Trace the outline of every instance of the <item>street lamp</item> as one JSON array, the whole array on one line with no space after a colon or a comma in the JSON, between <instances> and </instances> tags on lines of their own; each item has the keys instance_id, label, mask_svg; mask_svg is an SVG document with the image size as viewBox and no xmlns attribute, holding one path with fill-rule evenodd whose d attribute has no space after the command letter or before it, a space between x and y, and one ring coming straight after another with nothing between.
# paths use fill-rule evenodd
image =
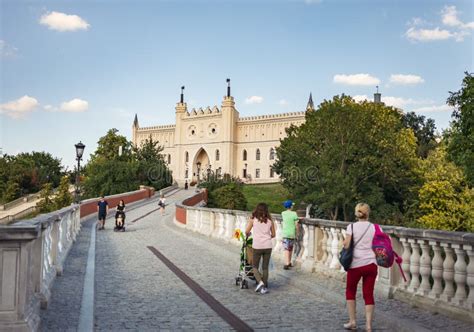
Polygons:
<instances>
[{"instance_id":1,"label":"street lamp","mask_svg":"<svg viewBox=\"0 0 474 332\"><path fill-rule=\"evenodd\" d=\"M198 161L196 164L197 166L197 184L199 184L200 180L200 174L201 162Z\"/></svg>"},{"instance_id":2,"label":"street lamp","mask_svg":"<svg viewBox=\"0 0 474 332\"><path fill-rule=\"evenodd\" d=\"M75 144L76 151L77 169L75 185L76 187L76 203L80 203L80 191L79 187L80 181L80 162L82 159L83 154L85 147L85 146L82 142L78 142L80 143Z\"/></svg>"}]
</instances>

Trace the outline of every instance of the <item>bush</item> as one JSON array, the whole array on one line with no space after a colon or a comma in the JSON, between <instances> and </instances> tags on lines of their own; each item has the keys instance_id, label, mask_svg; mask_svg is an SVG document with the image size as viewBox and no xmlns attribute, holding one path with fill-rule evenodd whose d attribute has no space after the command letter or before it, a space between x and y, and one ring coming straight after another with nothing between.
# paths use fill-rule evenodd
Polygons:
<instances>
[{"instance_id":1,"label":"bush","mask_svg":"<svg viewBox=\"0 0 474 332\"><path fill-rule=\"evenodd\" d=\"M246 210L247 202L245 197L240 186L235 183L230 183L211 192L209 196L215 197L213 203L217 208L237 210Z\"/></svg>"}]
</instances>

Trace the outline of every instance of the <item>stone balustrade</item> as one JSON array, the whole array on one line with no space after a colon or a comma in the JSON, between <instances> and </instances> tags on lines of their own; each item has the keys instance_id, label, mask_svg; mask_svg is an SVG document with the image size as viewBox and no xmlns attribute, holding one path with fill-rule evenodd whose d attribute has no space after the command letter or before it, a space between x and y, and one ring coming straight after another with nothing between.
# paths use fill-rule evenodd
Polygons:
<instances>
[{"instance_id":1,"label":"stone balustrade","mask_svg":"<svg viewBox=\"0 0 474 332\"><path fill-rule=\"evenodd\" d=\"M0 275L4 276L0 280L0 330L17 331L26 331L37 330L40 322L39 309L47 306L53 281L57 275L62 273L65 259L81 227L79 206L74 205L52 213L41 215L31 220L19 222L13 225L5 226L0 226Z\"/></svg>"},{"instance_id":2,"label":"stone balustrade","mask_svg":"<svg viewBox=\"0 0 474 332\"><path fill-rule=\"evenodd\" d=\"M380 267L376 287L376 293L389 298L395 298L412 303L424 308L470 322L474 322L474 233L452 232L387 226L383 226L383 231L391 236L393 249L403 258L402 268L407 279L407 283L402 279L397 263L390 269ZM299 254L296 260L296 268L343 281L347 275L339 264L338 257L345 235L345 231L349 223L345 222L303 218L301 223L303 232ZM189 206L185 204L176 205L186 217L174 221L177 225L208 236L239 245L239 241L232 238L234 230L238 228L244 231L249 214L248 212ZM275 215L276 237L272 256L279 260L284 256L281 244L281 220L279 215Z\"/></svg>"}]
</instances>

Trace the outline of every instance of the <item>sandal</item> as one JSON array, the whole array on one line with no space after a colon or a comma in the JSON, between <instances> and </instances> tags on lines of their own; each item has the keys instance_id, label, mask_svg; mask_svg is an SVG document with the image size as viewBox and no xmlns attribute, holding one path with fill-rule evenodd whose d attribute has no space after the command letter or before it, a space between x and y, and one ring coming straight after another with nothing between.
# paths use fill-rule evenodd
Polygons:
<instances>
[{"instance_id":1,"label":"sandal","mask_svg":"<svg viewBox=\"0 0 474 332\"><path fill-rule=\"evenodd\" d=\"M357 327L355 323L346 323L342 326L344 326L344 329L349 330L357 330Z\"/></svg>"}]
</instances>

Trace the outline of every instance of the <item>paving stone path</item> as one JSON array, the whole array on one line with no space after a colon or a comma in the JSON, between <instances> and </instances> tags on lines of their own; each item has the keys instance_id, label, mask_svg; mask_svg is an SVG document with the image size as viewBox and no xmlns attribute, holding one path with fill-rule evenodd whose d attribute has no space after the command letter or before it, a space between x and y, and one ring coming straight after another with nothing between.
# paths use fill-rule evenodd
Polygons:
<instances>
[{"instance_id":1,"label":"paving stone path","mask_svg":"<svg viewBox=\"0 0 474 332\"><path fill-rule=\"evenodd\" d=\"M347 316L343 298L343 289L316 276L292 271L284 271L276 267L270 274L270 292L265 295L256 294L252 289L242 290L235 286L234 278L238 270L240 248L226 243L184 230L173 224L174 212L173 204L192 193L187 191L181 191L168 198L169 205L163 218L157 211L130 225L124 233L113 233L113 219L107 221L105 231L98 231L96 235L95 298L94 318L96 331L119 331L128 330L147 331L166 330L221 331L232 330L231 326L208 306L146 247L152 245L223 305L255 330L291 331L341 331ZM73 331L77 329L88 244L93 223L89 221L85 223L82 231L67 260L64 275L56 280L49 307L42 314L42 331ZM473 326L415 309L399 301L382 300L380 312L392 307L395 319L387 319L387 312L376 314L374 326L378 331L422 330L469 331ZM131 205L127 215L128 221L142 216L157 208L156 199ZM357 323L362 329L366 323L361 310Z\"/></svg>"}]
</instances>

